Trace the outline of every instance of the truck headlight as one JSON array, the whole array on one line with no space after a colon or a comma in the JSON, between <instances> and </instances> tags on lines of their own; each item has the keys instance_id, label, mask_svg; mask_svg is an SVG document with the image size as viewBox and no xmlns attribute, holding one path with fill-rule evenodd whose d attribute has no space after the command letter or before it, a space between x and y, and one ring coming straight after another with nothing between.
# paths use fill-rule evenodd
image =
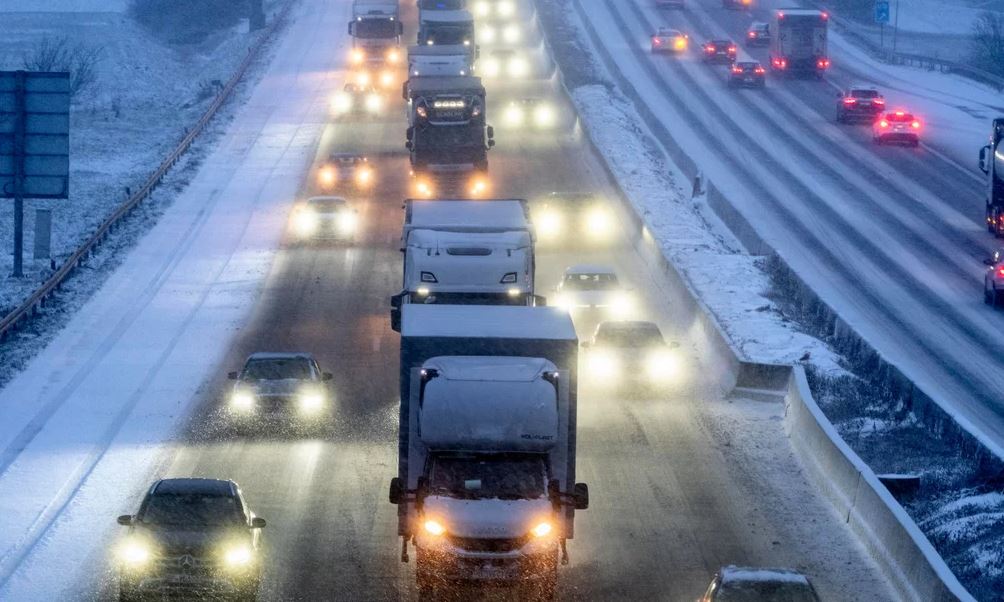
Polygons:
<instances>
[{"instance_id":1,"label":"truck headlight","mask_svg":"<svg viewBox=\"0 0 1004 602\"><path fill-rule=\"evenodd\" d=\"M253 557L251 549L247 544L240 544L229 548L225 553L224 558L226 565L230 568L238 568L246 566L250 563Z\"/></svg>"},{"instance_id":2,"label":"truck headlight","mask_svg":"<svg viewBox=\"0 0 1004 602\"><path fill-rule=\"evenodd\" d=\"M337 172L332 166L325 166L318 171L318 179L319 183L322 187L329 188L334 186L337 180Z\"/></svg>"},{"instance_id":3,"label":"truck headlight","mask_svg":"<svg viewBox=\"0 0 1004 602\"><path fill-rule=\"evenodd\" d=\"M537 212L534 216L533 222L537 232L542 238L553 238L560 234L562 223L560 212L550 208L544 208Z\"/></svg>"},{"instance_id":4,"label":"truck headlight","mask_svg":"<svg viewBox=\"0 0 1004 602\"><path fill-rule=\"evenodd\" d=\"M380 83L383 87L388 88L392 86L394 82L394 75L389 71L385 71L380 74Z\"/></svg>"},{"instance_id":5,"label":"truck headlight","mask_svg":"<svg viewBox=\"0 0 1004 602\"><path fill-rule=\"evenodd\" d=\"M538 538L542 538L547 536L551 534L553 530L553 526L550 522L546 521L542 521L531 529L531 534Z\"/></svg>"},{"instance_id":6,"label":"truck headlight","mask_svg":"<svg viewBox=\"0 0 1004 602\"><path fill-rule=\"evenodd\" d=\"M345 92L340 92L334 96L331 105L332 111L337 115L341 115L351 111L353 103L352 96Z\"/></svg>"},{"instance_id":7,"label":"truck headlight","mask_svg":"<svg viewBox=\"0 0 1004 602\"><path fill-rule=\"evenodd\" d=\"M496 6L499 16L507 17L512 16L515 12L516 7L514 0L500 0Z\"/></svg>"},{"instance_id":8,"label":"truck headlight","mask_svg":"<svg viewBox=\"0 0 1004 602\"><path fill-rule=\"evenodd\" d=\"M521 57L513 57L509 62L507 68L507 73L510 77L517 78L525 77L529 72L530 67L528 61Z\"/></svg>"},{"instance_id":9,"label":"truck headlight","mask_svg":"<svg viewBox=\"0 0 1004 602\"><path fill-rule=\"evenodd\" d=\"M588 235L595 239L602 239L608 237L612 230L612 218L609 211L601 207L594 207L589 210L585 216L585 228Z\"/></svg>"},{"instance_id":10,"label":"truck headlight","mask_svg":"<svg viewBox=\"0 0 1004 602\"><path fill-rule=\"evenodd\" d=\"M522 32L519 26L515 24L510 24L503 29L503 40L508 44L514 44L519 42L522 36Z\"/></svg>"},{"instance_id":11,"label":"truck headlight","mask_svg":"<svg viewBox=\"0 0 1004 602\"><path fill-rule=\"evenodd\" d=\"M355 178L356 184L359 186L367 186L371 184L373 180L373 170L369 167L365 166L360 168L356 171Z\"/></svg>"},{"instance_id":12,"label":"truck headlight","mask_svg":"<svg viewBox=\"0 0 1004 602\"><path fill-rule=\"evenodd\" d=\"M614 295L611 301L610 307L610 311L617 316L624 316L630 313L634 305L632 297L628 293L622 292Z\"/></svg>"},{"instance_id":13,"label":"truck headlight","mask_svg":"<svg viewBox=\"0 0 1004 602\"><path fill-rule=\"evenodd\" d=\"M386 60L391 64L399 64L401 56L399 49L389 49L386 55Z\"/></svg>"},{"instance_id":14,"label":"truck headlight","mask_svg":"<svg viewBox=\"0 0 1004 602\"><path fill-rule=\"evenodd\" d=\"M486 25L481 28L478 35L478 39L482 42L486 44L491 44L495 42L496 36L496 28L490 25Z\"/></svg>"},{"instance_id":15,"label":"truck headlight","mask_svg":"<svg viewBox=\"0 0 1004 602\"><path fill-rule=\"evenodd\" d=\"M491 6L488 0L478 0L472 7L474 14L479 17L485 17L489 15Z\"/></svg>"},{"instance_id":16,"label":"truck headlight","mask_svg":"<svg viewBox=\"0 0 1004 602\"><path fill-rule=\"evenodd\" d=\"M319 223L319 219L317 215L313 210L307 209L303 209L296 214L295 219L295 226L298 232L302 236L310 236L317 230Z\"/></svg>"},{"instance_id":17,"label":"truck headlight","mask_svg":"<svg viewBox=\"0 0 1004 602\"><path fill-rule=\"evenodd\" d=\"M357 227L357 216L352 211L343 211L338 214L337 222L340 233L347 234L354 232Z\"/></svg>"},{"instance_id":18,"label":"truck headlight","mask_svg":"<svg viewBox=\"0 0 1004 602\"><path fill-rule=\"evenodd\" d=\"M663 350L659 350L650 353L645 361L645 373L649 380L658 383L664 383L670 381L677 375L679 368L678 358L673 353Z\"/></svg>"},{"instance_id":19,"label":"truck headlight","mask_svg":"<svg viewBox=\"0 0 1004 602\"><path fill-rule=\"evenodd\" d=\"M366 57L365 52L361 49L354 49L351 53L351 62L357 65L363 63Z\"/></svg>"},{"instance_id":20,"label":"truck headlight","mask_svg":"<svg viewBox=\"0 0 1004 602\"><path fill-rule=\"evenodd\" d=\"M525 118L525 114L521 106L513 104L508 106L505 110L503 117L504 122L507 126L516 127L523 125Z\"/></svg>"},{"instance_id":21,"label":"truck headlight","mask_svg":"<svg viewBox=\"0 0 1004 602\"><path fill-rule=\"evenodd\" d=\"M423 524L423 528L427 534L438 537L442 535L447 531L444 525L438 521L433 519L428 519Z\"/></svg>"},{"instance_id":22,"label":"truck headlight","mask_svg":"<svg viewBox=\"0 0 1004 602\"><path fill-rule=\"evenodd\" d=\"M549 128L553 126L555 121L555 114L553 108L548 105L540 105L534 109L534 123L537 128Z\"/></svg>"},{"instance_id":23,"label":"truck headlight","mask_svg":"<svg viewBox=\"0 0 1004 602\"><path fill-rule=\"evenodd\" d=\"M123 543L118 552L118 556L121 562L125 565L132 568L138 568L143 566L150 560L151 554L150 548L146 543L131 538Z\"/></svg>"},{"instance_id":24,"label":"truck headlight","mask_svg":"<svg viewBox=\"0 0 1004 602\"><path fill-rule=\"evenodd\" d=\"M501 71L501 62L496 58L490 57L485 59L483 63L479 65L479 69L484 76L490 78L498 77Z\"/></svg>"},{"instance_id":25,"label":"truck headlight","mask_svg":"<svg viewBox=\"0 0 1004 602\"><path fill-rule=\"evenodd\" d=\"M365 108L368 113L378 113L382 110L383 100L380 95L374 93L367 95L365 102Z\"/></svg>"},{"instance_id":26,"label":"truck headlight","mask_svg":"<svg viewBox=\"0 0 1004 602\"><path fill-rule=\"evenodd\" d=\"M243 391L238 391L233 394L231 400L231 405L236 408L243 411L251 409L254 404L254 397L251 393Z\"/></svg>"}]
</instances>

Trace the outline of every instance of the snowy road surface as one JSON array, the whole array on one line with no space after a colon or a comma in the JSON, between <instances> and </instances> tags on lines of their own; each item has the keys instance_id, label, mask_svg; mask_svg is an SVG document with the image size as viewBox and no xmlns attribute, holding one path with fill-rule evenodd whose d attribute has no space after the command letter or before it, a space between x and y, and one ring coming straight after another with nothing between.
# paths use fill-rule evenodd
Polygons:
<instances>
[{"instance_id":1,"label":"snowy road surface","mask_svg":"<svg viewBox=\"0 0 1004 602\"><path fill-rule=\"evenodd\" d=\"M705 66L694 51L683 57L652 56L647 49L650 33L663 24L689 32L696 48L706 39L724 37L741 40L751 20L769 20L767 8L756 8L752 15L723 9L714 1L688 3L688 11L658 11L646 0L577 2L582 4L594 45L600 42L604 61L630 81L629 93L646 104L657 121L649 126L670 133L666 143L679 145L823 299L928 393L947 402L963 423L981 432L1000 449L1004 439L1004 384L999 377L1004 364L1003 316L982 303L983 260L996 243L982 225L983 194L973 163L990 116L1000 112L999 99L959 79L876 65L837 39L831 47L835 69L823 81L770 79L766 90L729 90L723 68ZM838 87L857 81L870 82L884 90L890 105L915 109L925 122L925 145L918 149L872 145L869 128L833 124ZM744 50L766 64L766 49L748 49Z\"/></svg>"},{"instance_id":2,"label":"snowy road surface","mask_svg":"<svg viewBox=\"0 0 1004 602\"><path fill-rule=\"evenodd\" d=\"M10 418L0 428L0 502L6 518L0 537L0 599L112 598L117 588L109 567L109 547L120 530L114 516L135 511L144 487L160 476L196 475L238 480L255 511L266 519L267 563L262 597L271 600L394 600L415 596L413 565L400 564L395 510L385 496L396 463L397 337L388 327L388 296L399 289L401 199L409 194L402 111L395 105L381 121L325 124L328 97L346 74L334 70L348 49L343 34L349 3L305 0L262 81L194 182L106 286L26 372L0 394L0 406ZM807 483L783 436L780 404L722 399L720 383L708 382L698 341L688 340L666 299L664 278L643 263L619 228L612 248L580 250L582 246L541 249L538 261L538 290L547 295L568 263L612 263L638 296L638 315L658 321L669 339L681 340L686 357L682 380L664 397L637 399L583 384L579 404L579 479L591 484L593 504L580 518L560 586L563 599L694 599L718 567L730 563L795 567L809 575L825 597L846 600L891 599L884 582L844 524ZM223 376L257 350L310 350L333 376L337 417L330 437L234 437L217 428L214 416L228 383ZM363 234L348 246L280 246L292 197L312 192L309 158L318 144L317 157L334 150L377 153L377 193L358 197ZM501 135L490 165L497 194L535 198L555 190L615 195L579 134ZM489 82L490 115L509 99L503 86ZM538 95L557 96L554 79L542 78L526 86ZM580 337L587 336L595 322L577 320ZM177 440L169 435L186 416L188 425Z\"/></svg>"}]
</instances>

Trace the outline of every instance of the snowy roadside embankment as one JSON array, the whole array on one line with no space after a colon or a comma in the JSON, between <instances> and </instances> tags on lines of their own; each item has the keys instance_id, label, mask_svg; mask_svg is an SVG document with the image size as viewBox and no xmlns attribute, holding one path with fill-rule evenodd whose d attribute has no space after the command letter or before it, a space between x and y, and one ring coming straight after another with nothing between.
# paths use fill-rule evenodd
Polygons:
<instances>
[{"instance_id":1,"label":"snowy roadside embankment","mask_svg":"<svg viewBox=\"0 0 1004 602\"><path fill-rule=\"evenodd\" d=\"M127 197L127 190L140 185L202 115L218 90L218 83L227 81L260 34L244 32L239 26L217 32L198 45L178 46L166 44L123 14L67 12L12 12L0 18L0 69L15 69L45 41L65 40L67 48L99 49L94 82L75 98L71 111L70 199L25 201L25 278L0 278L0 314L6 314L25 300L51 274L50 259L33 257L35 209L52 209L52 260L59 266ZM181 186L177 174L133 216L87 265L84 278L73 277L43 315L5 342L0 353L0 383L7 381L51 338L53 331L88 295L93 293L118 261L121 250L130 247L163 210L162 204ZM0 238L0 275L11 273L13 240L9 234ZM12 232L13 206L8 202L0 213L0 232ZM182 174L189 162L199 163L198 148L175 170ZM280 5L279 0L268 2L270 10Z\"/></svg>"}]
</instances>

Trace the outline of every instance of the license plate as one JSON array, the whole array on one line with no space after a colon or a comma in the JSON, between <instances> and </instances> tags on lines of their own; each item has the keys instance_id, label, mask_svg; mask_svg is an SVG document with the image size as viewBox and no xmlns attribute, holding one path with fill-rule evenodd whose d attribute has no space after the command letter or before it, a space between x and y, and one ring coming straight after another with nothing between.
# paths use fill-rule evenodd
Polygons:
<instances>
[{"instance_id":1,"label":"license plate","mask_svg":"<svg viewBox=\"0 0 1004 602\"><path fill-rule=\"evenodd\" d=\"M516 567L512 565L497 566L490 564L483 564L474 568L471 576L475 579L483 579L487 580L496 579L511 579L516 577Z\"/></svg>"},{"instance_id":2,"label":"license plate","mask_svg":"<svg viewBox=\"0 0 1004 602\"><path fill-rule=\"evenodd\" d=\"M437 110L436 115L437 119L450 120L459 120L463 118L464 114L463 110Z\"/></svg>"}]
</instances>

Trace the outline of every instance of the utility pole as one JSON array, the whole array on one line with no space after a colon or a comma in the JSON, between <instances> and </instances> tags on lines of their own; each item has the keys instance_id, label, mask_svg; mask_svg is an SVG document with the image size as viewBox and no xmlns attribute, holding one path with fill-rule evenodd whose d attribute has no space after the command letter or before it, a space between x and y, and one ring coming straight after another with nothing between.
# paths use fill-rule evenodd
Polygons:
<instances>
[{"instance_id":1,"label":"utility pole","mask_svg":"<svg viewBox=\"0 0 1004 602\"><path fill-rule=\"evenodd\" d=\"M12 276L16 278L23 277L23 224L25 176L26 132L26 71L17 71L15 75L15 105L14 162L14 251Z\"/></svg>"}]
</instances>

